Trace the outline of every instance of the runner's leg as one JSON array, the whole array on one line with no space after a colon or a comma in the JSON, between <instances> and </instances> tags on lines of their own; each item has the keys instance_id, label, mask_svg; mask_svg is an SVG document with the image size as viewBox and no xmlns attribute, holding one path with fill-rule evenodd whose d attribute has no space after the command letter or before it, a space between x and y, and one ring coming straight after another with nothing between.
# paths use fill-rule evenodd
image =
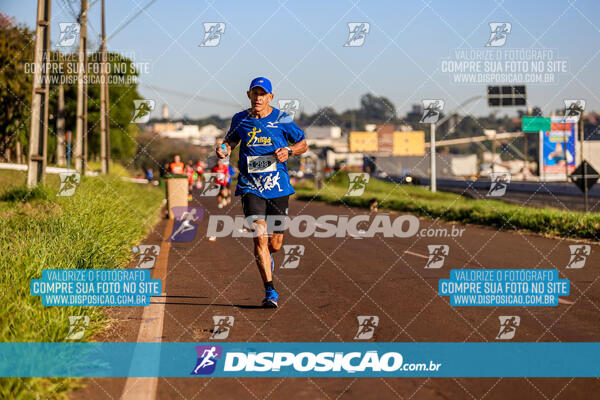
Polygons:
<instances>
[{"instance_id":1,"label":"runner's leg","mask_svg":"<svg viewBox=\"0 0 600 400\"><path fill-rule=\"evenodd\" d=\"M269 239L269 251L271 254L276 252L279 251L282 245L283 239L283 233L272 233Z\"/></svg>"},{"instance_id":2,"label":"runner's leg","mask_svg":"<svg viewBox=\"0 0 600 400\"><path fill-rule=\"evenodd\" d=\"M277 224L273 227L273 231L270 236L269 245L269 252L274 253L280 250L283 242L283 236L285 228L285 218L287 217L289 200L289 196L278 197L280 198L269 199L267 202L266 216L273 216L278 219Z\"/></svg>"},{"instance_id":3,"label":"runner's leg","mask_svg":"<svg viewBox=\"0 0 600 400\"><path fill-rule=\"evenodd\" d=\"M260 220L253 223L254 234L254 253L259 271L264 284L272 281L271 264L271 258L269 250L269 239L266 227L266 223L264 220Z\"/></svg>"},{"instance_id":4,"label":"runner's leg","mask_svg":"<svg viewBox=\"0 0 600 400\"><path fill-rule=\"evenodd\" d=\"M265 218L266 208L266 200L251 193L247 193L242 196L242 205L245 217L252 221L250 225L254 231L253 239L254 243L254 253L256 261L263 283L271 282L272 280L270 255L269 250L269 241Z\"/></svg>"}]
</instances>

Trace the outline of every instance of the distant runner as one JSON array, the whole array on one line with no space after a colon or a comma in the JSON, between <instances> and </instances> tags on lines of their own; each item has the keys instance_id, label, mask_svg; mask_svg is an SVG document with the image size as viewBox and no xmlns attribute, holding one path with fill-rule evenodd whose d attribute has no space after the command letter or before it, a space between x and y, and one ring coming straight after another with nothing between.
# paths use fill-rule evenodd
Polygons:
<instances>
[{"instance_id":1,"label":"distant runner","mask_svg":"<svg viewBox=\"0 0 600 400\"><path fill-rule=\"evenodd\" d=\"M195 177L195 170L193 166L193 161L189 160L187 165L185 166L184 171L188 178L188 201L192 199L192 195L193 185Z\"/></svg>"},{"instance_id":2,"label":"distant runner","mask_svg":"<svg viewBox=\"0 0 600 400\"><path fill-rule=\"evenodd\" d=\"M195 166L196 177L195 182L195 186L198 190L202 189L203 184L202 179L204 171L204 167L202 161L197 161L196 168Z\"/></svg>"},{"instance_id":3,"label":"distant runner","mask_svg":"<svg viewBox=\"0 0 600 400\"><path fill-rule=\"evenodd\" d=\"M175 155L174 160L169 166L169 171L173 174L183 174L184 172L184 165L179 155Z\"/></svg>"},{"instance_id":4,"label":"distant runner","mask_svg":"<svg viewBox=\"0 0 600 400\"><path fill-rule=\"evenodd\" d=\"M229 175L229 169L227 164L226 166L221 159L217 159L217 164L213 167L211 171L216 174L214 182L219 186L219 192L217 198L218 204L218 208L222 208L228 204L227 200L230 195L227 185L228 185Z\"/></svg>"},{"instance_id":5,"label":"distant runner","mask_svg":"<svg viewBox=\"0 0 600 400\"><path fill-rule=\"evenodd\" d=\"M283 239L283 230L270 232L266 222L267 216L276 216L285 217L288 213L288 205L289 195L295 193L291 185L286 163L289 157L302 154L308 150L304 133L293 121L289 115L273 107L269 103L274 99L271 82L263 77L257 77L251 83L247 95L251 103L251 108L236 114L232 119L230 128L224 140L228 154L223 154L217 146L217 156L222 159L228 156L233 148L240 144L239 161L238 166L239 172L235 196L240 195L245 216L251 222L254 233L254 252L259 271L263 281L266 295L262 303L264 307L274 308L278 306L279 296L273 285L272 274L274 267L272 254L281 248Z\"/></svg>"}]
</instances>

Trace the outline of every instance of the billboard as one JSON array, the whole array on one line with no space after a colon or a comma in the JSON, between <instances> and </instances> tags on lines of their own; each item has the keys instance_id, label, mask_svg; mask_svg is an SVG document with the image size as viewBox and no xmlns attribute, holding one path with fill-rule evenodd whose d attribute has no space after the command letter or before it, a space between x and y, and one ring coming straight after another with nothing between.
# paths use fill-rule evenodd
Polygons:
<instances>
[{"instance_id":1,"label":"billboard","mask_svg":"<svg viewBox=\"0 0 600 400\"><path fill-rule=\"evenodd\" d=\"M349 137L349 144L350 152L378 152L378 136L377 132L355 131L351 131Z\"/></svg>"},{"instance_id":2,"label":"billboard","mask_svg":"<svg viewBox=\"0 0 600 400\"><path fill-rule=\"evenodd\" d=\"M567 170L569 174L574 171L575 167L576 133L576 121L572 119L556 118L551 119L551 127L550 131L543 131L541 137L542 174L547 177L554 174L559 175L564 175Z\"/></svg>"},{"instance_id":3,"label":"billboard","mask_svg":"<svg viewBox=\"0 0 600 400\"><path fill-rule=\"evenodd\" d=\"M407 132L397 131L393 133L393 156L423 156L425 153L425 135L424 131L411 131Z\"/></svg>"}]
</instances>

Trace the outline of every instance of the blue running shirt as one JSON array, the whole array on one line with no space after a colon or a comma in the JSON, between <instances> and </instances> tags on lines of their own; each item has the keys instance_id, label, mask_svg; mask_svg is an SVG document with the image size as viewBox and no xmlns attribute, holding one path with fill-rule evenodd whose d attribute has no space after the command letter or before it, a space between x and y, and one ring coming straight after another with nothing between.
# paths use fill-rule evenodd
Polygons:
<instances>
[{"instance_id":1,"label":"blue running shirt","mask_svg":"<svg viewBox=\"0 0 600 400\"><path fill-rule=\"evenodd\" d=\"M296 193L291 185L286 163L278 163L274 156L275 150L298 142L305 139L304 132L296 125L288 114L273 107L272 113L263 118L252 118L247 110L235 114L232 119L230 128L225 139L240 143L240 153L238 167L239 173L235 196L247 193L252 193L263 198L276 198Z\"/></svg>"}]
</instances>

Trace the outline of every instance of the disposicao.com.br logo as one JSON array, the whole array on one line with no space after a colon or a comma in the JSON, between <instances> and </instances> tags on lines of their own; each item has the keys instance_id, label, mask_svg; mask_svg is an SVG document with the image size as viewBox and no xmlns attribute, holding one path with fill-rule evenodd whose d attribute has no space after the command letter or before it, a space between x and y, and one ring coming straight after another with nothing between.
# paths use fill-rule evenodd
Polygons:
<instances>
[{"instance_id":1,"label":"disposicao.com.br logo","mask_svg":"<svg viewBox=\"0 0 600 400\"><path fill-rule=\"evenodd\" d=\"M289 352L227 352L224 365L224 372L275 372L280 371L304 373L309 372L319 372L323 373L330 372L362 373L417 371L429 371L434 372L438 371L442 364L431 361L427 363L404 363L403 356L396 352L386 352L382 354L375 350L371 350L364 352L303 352L296 354Z\"/></svg>"},{"instance_id":2,"label":"disposicao.com.br logo","mask_svg":"<svg viewBox=\"0 0 600 400\"><path fill-rule=\"evenodd\" d=\"M406 238L415 236L424 237L461 237L465 229L456 228L453 224L450 228L442 227L432 227L420 229L420 221L415 215L400 215L394 218L387 214L378 214L374 216L364 214L355 216L341 215L322 215L316 218L310 215L298 215L294 217L271 215L266 216L256 215L245 218L241 216L219 215L211 215L209 219L206 237L252 237L258 234L251 228L254 221L262 220L266 222L266 227L269 232L285 231L293 237L302 238L313 236L317 238L325 238L350 236L356 238L371 238L378 234L388 237Z\"/></svg>"}]
</instances>

